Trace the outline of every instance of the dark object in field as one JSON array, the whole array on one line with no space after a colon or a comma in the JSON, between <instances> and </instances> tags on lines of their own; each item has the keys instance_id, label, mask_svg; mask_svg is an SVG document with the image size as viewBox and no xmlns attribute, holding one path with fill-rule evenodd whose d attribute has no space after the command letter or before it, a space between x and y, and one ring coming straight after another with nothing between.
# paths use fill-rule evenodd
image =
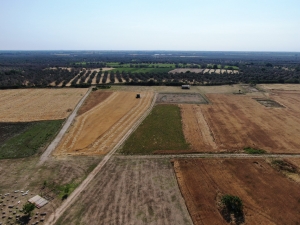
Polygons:
<instances>
[{"instance_id":1,"label":"dark object in field","mask_svg":"<svg viewBox=\"0 0 300 225\"><path fill-rule=\"evenodd\" d=\"M138 94L137 93L136 98L140 98L140 94Z\"/></svg>"}]
</instances>

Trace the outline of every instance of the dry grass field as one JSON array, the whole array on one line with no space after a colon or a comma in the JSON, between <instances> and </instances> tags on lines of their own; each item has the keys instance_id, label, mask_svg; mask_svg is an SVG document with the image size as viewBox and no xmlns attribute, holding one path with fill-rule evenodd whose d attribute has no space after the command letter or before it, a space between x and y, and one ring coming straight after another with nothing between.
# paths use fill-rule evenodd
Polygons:
<instances>
[{"instance_id":1,"label":"dry grass field","mask_svg":"<svg viewBox=\"0 0 300 225\"><path fill-rule=\"evenodd\" d=\"M185 72L190 71L192 73L202 73L203 71L203 69L191 68L179 68L172 70L167 73L171 73L173 74L178 73L187 73Z\"/></svg>"},{"instance_id":2,"label":"dry grass field","mask_svg":"<svg viewBox=\"0 0 300 225\"><path fill-rule=\"evenodd\" d=\"M95 179L91 182L89 186L59 220L56 224L88 224L92 225L105 224L147 224L151 225L176 224L185 225L192 224L191 220L176 182L176 178L170 162L166 159L129 159L125 157L114 157L108 162L100 173L96 175Z\"/></svg>"},{"instance_id":3,"label":"dry grass field","mask_svg":"<svg viewBox=\"0 0 300 225\"><path fill-rule=\"evenodd\" d=\"M136 99L136 93L132 92L115 92L109 93L109 97L103 98L103 101L77 117L76 120L69 130L65 135L59 145L54 154L59 155L71 154L76 155L86 155L105 154L113 148L123 136L150 106L154 95L153 92L143 92L140 99ZM87 102L92 101L88 99Z\"/></svg>"},{"instance_id":4,"label":"dry grass field","mask_svg":"<svg viewBox=\"0 0 300 225\"><path fill-rule=\"evenodd\" d=\"M87 91L88 89L76 88L78 89L31 89L9 90L0 90L0 122L26 122L31 121L50 120L63 119L67 117Z\"/></svg>"},{"instance_id":5,"label":"dry grass field","mask_svg":"<svg viewBox=\"0 0 300 225\"><path fill-rule=\"evenodd\" d=\"M274 153L299 153L300 139L298 137L300 122L299 114L300 110L300 93L292 92L278 92L270 94L270 98L276 101L285 107L267 107L250 96L242 95L210 94L206 94L212 104L207 105L195 106L181 105L184 128L186 139L190 142L193 149L200 152L223 151L240 151L246 147L251 147L265 150Z\"/></svg>"},{"instance_id":6,"label":"dry grass field","mask_svg":"<svg viewBox=\"0 0 300 225\"><path fill-rule=\"evenodd\" d=\"M34 157L23 159L17 159L1 160L0 167L0 191L1 197L6 193L10 193L10 196L0 200L1 201L5 201L1 203L1 213L6 212L6 217L2 217L3 213L0 219L0 223L5 224L15 224L15 219L11 219L9 223L8 222L8 215L15 217L11 211L15 211L18 206L20 210L28 199L38 194L41 195L46 193L54 198L49 203L39 210L40 209L34 209L34 214L37 212L46 212L46 219L62 202L60 191L63 190L66 185L70 185L72 187L76 187L89 174L102 158L100 157L90 157L71 157L49 160L42 166L37 166L38 159L40 158ZM29 224L39 221L39 224L44 224L38 220L41 218L36 219L33 217ZM25 193L28 189L28 195L22 196L19 194L22 189ZM12 209L7 206L13 205L16 206ZM18 189L19 193L13 193Z\"/></svg>"},{"instance_id":7,"label":"dry grass field","mask_svg":"<svg viewBox=\"0 0 300 225\"><path fill-rule=\"evenodd\" d=\"M254 225L259 224L299 224L300 218L300 203L299 184L286 177L280 172L276 170L268 163L262 159L179 159L174 161L174 167L179 185L194 223L195 225L228 224L223 218L218 209L218 197L226 194L238 196L243 202L244 220L244 224ZM233 224L241 224L239 223L230 223Z\"/></svg>"},{"instance_id":8,"label":"dry grass field","mask_svg":"<svg viewBox=\"0 0 300 225\"><path fill-rule=\"evenodd\" d=\"M267 90L279 90L290 91L294 90L296 91L300 91L300 85L298 84L260 84L256 86L260 87L259 88Z\"/></svg>"}]
</instances>

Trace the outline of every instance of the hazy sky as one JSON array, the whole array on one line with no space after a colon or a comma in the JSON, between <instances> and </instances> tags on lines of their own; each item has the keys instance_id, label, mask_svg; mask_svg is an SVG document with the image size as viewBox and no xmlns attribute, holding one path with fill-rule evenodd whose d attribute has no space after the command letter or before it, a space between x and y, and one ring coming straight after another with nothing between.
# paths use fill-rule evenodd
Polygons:
<instances>
[{"instance_id":1,"label":"hazy sky","mask_svg":"<svg viewBox=\"0 0 300 225\"><path fill-rule=\"evenodd\" d=\"M178 50L221 51L300 51L300 0L180 0L60 0L0 0L0 50Z\"/></svg>"}]
</instances>

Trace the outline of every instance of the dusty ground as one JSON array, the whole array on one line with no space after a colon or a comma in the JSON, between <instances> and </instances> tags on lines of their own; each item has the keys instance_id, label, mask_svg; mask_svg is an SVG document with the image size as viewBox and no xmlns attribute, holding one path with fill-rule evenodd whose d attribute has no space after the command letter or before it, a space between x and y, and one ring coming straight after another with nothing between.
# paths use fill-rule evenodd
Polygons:
<instances>
[{"instance_id":1,"label":"dusty ground","mask_svg":"<svg viewBox=\"0 0 300 225\"><path fill-rule=\"evenodd\" d=\"M37 166L38 158L34 157L23 159L0 160L0 191L1 197L6 193L10 193L10 196L3 199L3 201L0 212L6 212L6 218L0 218L0 222L5 222L13 211L17 211L16 207L21 208L26 203L28 199L38 194L40 195L47 190L52 190L50 189L41 189L45 181L50 185L54 184L58 186L64 185L70 183L80 183L100 161L102 157L93 157L72 157L60 158L58 161L53 159L47 162L42 166ZM55 198L49 202L46 206L39 210L35 209L34 213L39 212L47 212L46 218L51 213L60 205L62 201L57 193L53 191L48 194ZM28 195L24 196L13 192L17 190L26 192L29 189ZM8 205L17 205L9 213ZM33 218L32 222L38 220ZM8 202L7 199L13 199ZM6 203L6 207L2 205ZM16 202L21 201L19 204Z\"/></svg>"},{"instance_id":2,"label":"dusty ground","mask_svg":"<svg viewBox=\"0 0 300 225\"><path fill-rule=\"evenodd\" d=\"M194 224L228 224L222 217L217 208L216 199L218 194L228 194L235 195L241 198L244 204L245 224L253 225L258 224L297 224L300 220L300 203L299 184L287 178L273 168L263 159L194 159L180 159L174 161L174 167L180 188L192 217Z\"/></svg>"},{"instance_id":3,"label":"dusty ground","mask_svg":"<svg viewBox=\"0 0 300 225\"><path fill-rule=\"evenodd\" d=\"M194 122L184 122L185 126L184 132L187 138L190 142L193 148L201 152L218 151L239 151L246 147L251 147L263 149L269 152L278 153L299 153L300 139L298 137L300 122L299 116L300 108L300 93L272 93L269 97L286 107L284 108L265 107L250 96L242 95L206 94L212 104L194 107L194 116L189 115L183 113L183 121L187 121L194 120ZM210 140L215 140L208 145L203 137L203 133L209 133ZM204 120L201 118L204 118L207 126L202 126ZM189 106L180 106L184 109ZM198 131L197 135L192 133Z\"/></svg>"},{"instance_id":4,"label":"dusty ground","mask_svg":"<svg viewBox=\"0 0 300 225\"><path fill-rule=\"evenodd\" d=\"M178 73L187 73L185 72L190 71L192 73L202 73L203 71L203 69L189 68L179 68L172 70L167 73L171 73L173 74Z\"/></svg>"},{"instance_id":5,"label":"dusty ground","mask_svg":"<svg viewBox=\"0 0 300 225\"><path fill-rule=\"evenodd\" d=\"M85 89L79 88L73 89L31 89L9 90L0 90L0 122L25 122L29 121L50 120L62 119L66 118L75 107L79 101L87 91L89 89Z\"/></svg>"},{"instance_id":6,"label":"dusty ground","mask_svg":"<svg viewBox=\"0 0 300 225\"><path fill-rule=\"evenodd\" d=\"M97 90L99 91L95 91L91 92L91 93L83 104L81 108L79 110L77 115L80 115L90 110L96 106L110 96L113 92L104 92Z\"/></svg>"},{"instance_id":7,"label":"dusty ground","mask_svg":"<svg viewBox=\"0 0 300 225\"><path fill-rule=\"evenodd\" d=\"M90 184L88 188L83 192L78 199L65 213L60 219L57 224L140 224L153 224L157 225L164 224L192 224L191 220L181 195L169 160L165 159L127 159L115 157L109 161L101 171Z\"/></svg>"},{"instance_id":8,"label":"dusty ground","mask_svg":"<svg viewBox=\"0 0 300 225\"><path fill-rule=\"evenodd\" d=\"M288 91L295 90L299 91L300 89L300 85L298 84L258 84L260 85L256 85L260 88L267 90L284 90Z\"/></svg>"},{"instance_id":9,"label":"dusty ground","mask_svg":"<svg viewBox=\"0 0 300 225\"><path fill-rule=\"evenodd\" d=\"M150 106L153 96L153 92L143 92L140 99L136 99L136 93L132 92L114 92L105 100L90 110L77 117L75 123L71 126L70 130L66 133L55 152L54 155L75 154L84 155L105 154L114 147L122 137L148 108Z\"/></svg>"},{"instance_id":10,"label":"dusty ground","mask_svg":"<svg viewBox=\"0 0 300 225\"><path fill-rule=\"evenodd\" d=\"M157 103L179 103L202 104L206 104L207 102L200 94L190 93L159 93L157 97Z\"/></svg>"},{"instance_id":11,"label":"dusty ground","mask_svg":"<svg viewBox=\"0 0 300 225\"><path fill-rule=\"evenodd\" d=\"M191 144L191 150L196 152L200 152L215 151L217 148L212 132L209 127L199 105L191 104L183 104L179 105L181 109L182 121L183 130L185 137L186 141Z\"/></svg>"}]
</instances>

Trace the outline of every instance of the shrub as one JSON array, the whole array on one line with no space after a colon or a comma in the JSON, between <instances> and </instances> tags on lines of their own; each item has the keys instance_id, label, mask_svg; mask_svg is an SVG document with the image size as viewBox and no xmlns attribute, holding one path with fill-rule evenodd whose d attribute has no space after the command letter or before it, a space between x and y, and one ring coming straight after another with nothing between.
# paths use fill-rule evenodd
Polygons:
<instances>
[{"instance_id":1,"label":"shrub","mask_svg":"<svg viewBox=\"0 0 300 225\"><path fill-rule=\"evenodd\" d=\"M262 154L266 153L266 151L261 149L257 149L249 147L246 147L245 149L244 147L244 151L249 154Z\"/></svg>"},{"instance_id":2,"label":"shrub","mask_svg":"<svg viewBox=\"0 0 300 225\"><path fill-rule=\"evenodd\" d=\"M243 214L243 205L242 201L238 196L228 195L224 195L221 200L222 204L225 206L229 213L233 213L235 215L239 215Z\"/></svg>"}]
</instances>

